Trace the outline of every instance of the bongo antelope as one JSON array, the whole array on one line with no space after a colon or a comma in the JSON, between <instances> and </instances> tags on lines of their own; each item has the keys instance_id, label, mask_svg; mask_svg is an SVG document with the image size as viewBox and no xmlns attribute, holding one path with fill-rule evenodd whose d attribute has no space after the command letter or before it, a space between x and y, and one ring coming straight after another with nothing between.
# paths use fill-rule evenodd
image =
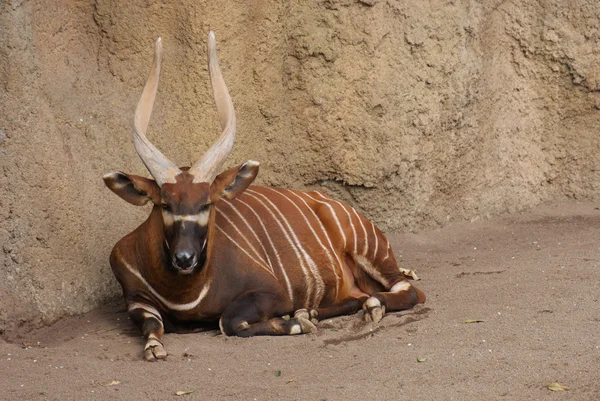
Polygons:
<instances>
[{"instance_id":1,"label":"bongo antelope","mask_svg":"<svg viewBox=\"0 0 600 401\"><path fill-rule=\"evenodd\" d=\"M386 311L405 310L425 301L425 295L409 283L399 269L388 241L381 231L353 208L318 192L303 192L282 188L250 186L258 173L259 163L251 160L225 171L219 172L234 143L236 119L232 102L220 70L214 34L210 31L208 41L208 60L210 77L222 132L217 140L192 168L179 168L164 156L145 136L157 91L162 55L161 38L156 41L153 65L135 112L133 141L137 152L154 179L117 172L108 173L103 177L107 187L132 205L154 204L147 220L116 244L110 256L111 267L121 286L130 316L141 328L145 340L144 355L147 360L165 359L167 355L163 343L164 331L186 332L219 327L223 334L241 336L313 333L317 320L364 310L365 320L379 322Z\"/></svg>"}]
</instances>

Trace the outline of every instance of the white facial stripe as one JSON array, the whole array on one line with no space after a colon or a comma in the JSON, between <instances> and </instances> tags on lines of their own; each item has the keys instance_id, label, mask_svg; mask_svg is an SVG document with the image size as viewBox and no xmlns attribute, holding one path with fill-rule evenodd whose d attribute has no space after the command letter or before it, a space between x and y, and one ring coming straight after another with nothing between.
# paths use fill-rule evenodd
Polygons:
<instances>
[{"instance_id":1,"label":"white facial stripe","mask_svg":"<svg viewBox=\"0 0 600 401\"><path fill-rule=\"evenodd\" d=\"M291 283L288 277L277 248L274 244L269 234L269 232L265 226L259 214L247 203L242 200L242 197L238 197L235 201L244 205L251 211L258 221L262 228L264 233L268 240L272 250L275 255L281 271L287 286L288 294L292 303L294 302L293 289L292 291Z\"/></svg>"},{"instance_id":2,"label":"white facial stripe","mask_svg":"<svg viewBox=\"0 0 600 401\"><path fill-rule=\"evenodd\" d=\"M144 278L141 274L125 261L126 260L121 259L120 262L125 266L127 270L139 279L146 287L150 291L152 295L158 299L164 306L171 310L182 311L191 310L197 307L206 296L210 288L210 283L211 282L207 281L200 292L197 298L193 301L188 303L182 304L174 303L168 300L158 293Z\"/></svg>"},{"instance_id":3,"label":"white facial stripe","mask_svg":"<svg viewBox=\"0 0 600 401\"><path fill-rule=\"evenodd\" d=\"M388 291L391 293L396 293L408 290L409 289L412 287L410 283L406 281L401 281L397 283Z\"/></svg>"},{"instance_id":4,"label":"white facial stripe","mask_svg":"<svg viewBox=\"0 0 600 401\"><path fill-rule=\"evenodd\" d=\"M319 218L303 199L292 191L290 190L284 190L293 195L294 195L302 201L306 207L312 214L315 219L319 224L323 233L329 242L329 248L326 247L321 240L321 239L317 234L305 214L295 202L283 193L276 190L272 188L267 188L273 191L278 193L294 205L303 218L309 228L321 247L325 252L330 262L331 269L334 274L336 281L336 288L335 299L337 299L338 292L339 288L339 281L340 279L336 271L335 267L335 263L331 254L330 249L333 248L326 232ZM338 258L339 265L341 266L341 263Z\"/></svg>"},{"instance_id":5,"label":"white facial stripe","mask_svg":"<svg viewBox=\"0 0 600 401\"><path fill-rule=\"evenodd\" d=\"M175 222L189 222L197 224L205 227L208 223L209 217L209 211L205 211L194 215L181 215L173 214L172 217Z\"/></svg>"}]
</instances>

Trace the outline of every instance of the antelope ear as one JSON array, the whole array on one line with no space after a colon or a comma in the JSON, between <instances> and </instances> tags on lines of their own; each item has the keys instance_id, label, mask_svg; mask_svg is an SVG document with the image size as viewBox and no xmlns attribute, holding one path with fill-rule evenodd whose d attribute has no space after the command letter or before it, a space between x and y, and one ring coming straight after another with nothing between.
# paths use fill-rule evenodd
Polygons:
<instances>
[{"instance_id":1,"label":"antelope ear","mask_svg":"<svg viewBox=\"0 0 600 401\"><path fill-rule=\"evenodd\" d=\"M233 199L243 192L253 182L257 175L259 170L259 163L255 161L249 160L241 165L230 169L223 172L217 176L211 185L210 192L210 196L212 203L222 197L229 200Z\"/></svg>"},{"instance_id":2,"label":"antelope ear","mask_svg":"<svg viewBox=\"0 0 600 401\"><path fill-rule=\"evenodd\" d=\"M135 175L130 175L120 172L112 172L102 176L107 187L123 199L128 202L134 205L141 206L151 201L156 205L160 204L160 188L154 180Z\"/></svg>"}]
</instances>

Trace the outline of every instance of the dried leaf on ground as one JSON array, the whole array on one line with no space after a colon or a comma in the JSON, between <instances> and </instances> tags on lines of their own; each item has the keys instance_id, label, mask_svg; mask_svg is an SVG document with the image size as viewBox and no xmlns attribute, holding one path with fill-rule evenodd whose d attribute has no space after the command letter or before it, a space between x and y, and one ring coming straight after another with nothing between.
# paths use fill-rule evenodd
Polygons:
<instances>
[{"instance_id":1,"label":"dried leaf on ground","mask_svg":"<svg viewBox=\"0 0 600 401\"><path fill-rule=\"evenodd\" d=\"M112 381L106 384L106 386L113 386L121 384L121 382L117 380L112 380Z\"/></svg>"},{"instance_id":2,"label":"dried leaf on ground","mask_svg":"<svg viewBox=\"0 0 600 401\"><path fill-rule=\"evenodd\" d=\"M423 357L417 357L417 362L423 362L427 361L427 358Z\"/></svg>"},{"instance_id":3,"label":"dried leaf on ground","mask_svg":"<svg viewBox=\"0 0 600 401\"><path fill-rule=\"evenodd\" d=\"M399 268L400 272L407 277L411 278L416 281L419 281L420 279L417 275L415 271L413 270L403 268Z\"/></svg>"},{"instance_id":4,"label":"dried leaf on ground","mask_svg":"<svg viewBox=\"0 0 600 401\"><path fill-rule=\"evenodd\" d=\"M190 394L195 392L197 390L191 389L193 390L177 391L175 393L176 396L181 396Z\"/></svg>"},{"instance_id":5,"label":"dried leaf on ground","mask_svg":"<svg viewBox=\"0 0 600 401\"><path fill-rule=\"evenodd\" d=\"M464 323L480 323L485 322L485 320L479 319L467 319L462 322Z\"/></svg>"},{"instance_id":6,"label":"dried leaf on ground","mask_svg":"<svg viewBox=\"0 0 600 401\"><path fill-rule=\"evenodd\" d=\"M297 382L297 380L295 379L291 379L286 382L287 384Z\"/></svg>"},{"instance_id":7,"label":"dried leaf on ground","mask_svg":"<svg viewBox=\"0 0 600 401\"><path fill-rule=\"evenodd\" d=\"M564 386L556 382L548 385L547 388L552 391L565 391L569 390L569 387Z\"/></svg>"}]
</instances>

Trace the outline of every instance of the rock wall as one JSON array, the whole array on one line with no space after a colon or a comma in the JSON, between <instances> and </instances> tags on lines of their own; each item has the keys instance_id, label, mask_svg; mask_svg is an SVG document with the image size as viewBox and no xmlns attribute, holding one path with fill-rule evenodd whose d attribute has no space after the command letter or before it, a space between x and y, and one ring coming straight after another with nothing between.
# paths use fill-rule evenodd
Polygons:
<instances>
[{"instance_id":1,"label":"rock wall","mask_svg":"<svg viewBox=\"0 0 600 401\"><path fill-rule=\"evenodd\" d=\"M303 188L319 188L349 202L387 230L412 230L517 210L561 197L600 198L600 3L594 0L552 1L407 1L359 0L285 1L183 0L173 1L79 0L27 1L0 1L0 239L4 256L0 269L0 333L8 338L37 324L49 323L66 314L81 313L120 293L106 260L113 244L143 220L149 210L128 205L104 188L101 176L112 169L146 175L131 143L132 115L151 63L153 38L163 36L165 52L160 89L148 136L167 156L181 165L193 163L219 133L206 70L205 40L208 29L216 31L222 66L238 115L238 134L231 165L251 158L262 162L258 183Z\"/></svg>"}]
</instances>

